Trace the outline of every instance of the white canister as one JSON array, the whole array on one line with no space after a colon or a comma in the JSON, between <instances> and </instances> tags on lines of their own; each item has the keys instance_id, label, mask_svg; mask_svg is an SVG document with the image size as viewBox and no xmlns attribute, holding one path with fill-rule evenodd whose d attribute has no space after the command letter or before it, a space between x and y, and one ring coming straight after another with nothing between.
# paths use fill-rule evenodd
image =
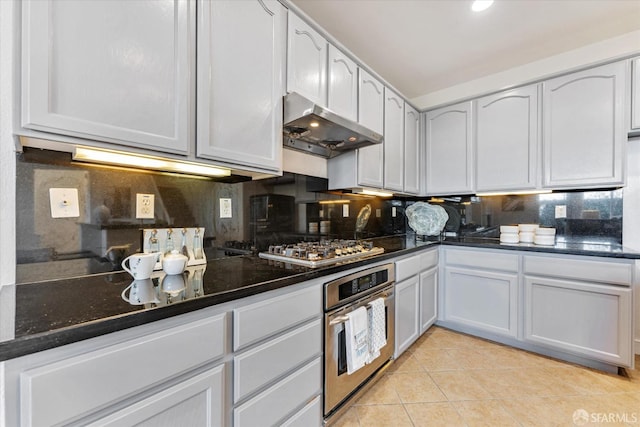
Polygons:
<instances>
[{"instance_id":1,"label":"white canister","mask_svg":"<svg viewBox=\"0 0 640 427\"><path fill-rule=\"evenodd\" d=\"M323 234L329 234L330 232L330 221L326 220L322 220L324 221L320 221L320 233Z\"/></svg>"},{"instance_id":2,"label":"white canister","mask_svg":"<svg viewBox=\"0 0 640 427\"><path fill-rule=\"evenodd\" d=\"M312 234L318 233L319 230L317 222L309 222L308 226L309 232L310 233L314 233Z\"/></svg>"},{"instance_id":3,"label":"white canister","mask_svg":"<svg viewBox=\"0 0 640 427\"><path fill-rule=\"evenodd\" d=\"M535 233L531 232L520 232L519 235L519 239L521 243L533 243L534 241L534 239Z\"/></svg>"}]
</instances>

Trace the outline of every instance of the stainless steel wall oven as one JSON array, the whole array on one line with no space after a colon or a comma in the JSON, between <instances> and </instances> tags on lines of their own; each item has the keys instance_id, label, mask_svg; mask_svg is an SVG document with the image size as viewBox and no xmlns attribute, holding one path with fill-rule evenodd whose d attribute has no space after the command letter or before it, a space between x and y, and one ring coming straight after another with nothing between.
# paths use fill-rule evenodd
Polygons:
<instances>
[{"instance_id":1,"label":"stainless steel wall oven","mask_svg":"<svg viewBox=\"0 0 640 427\"><path fill-rule=\"evenodd\" d=\"M380 376L389 364L394 352L395 298L394 287L395 275L394 264L379 265L337 279L325 284L325 335L324 358L324 410L325 424L329 424L343 413L350 402L364 392ZM365 307L378 298L384 298L385 313L386 345L381 348L379 356L350 375L347 372L345 323L348 319L347 314L361 307Z\"/></svg>"}]
</instances>

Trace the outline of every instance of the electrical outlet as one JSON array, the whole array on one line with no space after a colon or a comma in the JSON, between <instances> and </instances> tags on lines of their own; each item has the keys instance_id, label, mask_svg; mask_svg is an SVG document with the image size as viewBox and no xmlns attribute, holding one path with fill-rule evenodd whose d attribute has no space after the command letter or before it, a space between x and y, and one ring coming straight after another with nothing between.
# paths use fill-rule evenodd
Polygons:
<instances>
[{"instance_id":1,"label":"electrical outlet","mask_svg":"<svg viewBox=\"0 0 640 427\"><path fill-rule=\"evenodd\" d=\"M379 218L381 217L381 210L382 209L378 208L376 210L376 217Z\"/></svg>"},{"instance_id":2,"label":"electrical outlet","mask_svg":"<svg viewBox=\"0 0 640 427\"><path fill-rule=\"evenodd\" d=\"M78 190L75 188L49 188L51 214L52 218L79 217L79 207Z\"/></svg>"},{"instance_id":3,"label":"electrical outlet","mask_svg":"<svg viewBox=\"0 0 640 427\"><path fill-rule=\"evenodd\" d=\"M220 207L220 218L232 218L232 199L230 198L221 198L219 199Z\"/></svg>"},{"instance_id":4,"label":"electrical outlet","mask_svg":"<svg viewBox=\"0 0 640 427\"><path fill-rule=\"evenodd\" d=\"M392 217L394 217L394 219L397 215L397 210L395 206L393 206L392 209Z\"/></svg>"},{"instance_id":5,"label":"electrical outlet","mask_svg":"<svg viewBox=\"0 0 640 427\"><path fill-rule=\"evenodd\" d=\"M136 219L154 219L154 194L150 194L136 193Z\"/></svg>"},{"instance_id":6,"label":"electrical outlet","mask_svg":"<svg viewBox=\"0 0 640 427\"><path fill-rule=\"evenodd\" d=\"M342 205L343 210L342 215L343 213L343 217L349 217L349 205L347 204L343 204L345 205Z\"/></svg>"},{"instance_id":7,"label":"electrical outlet","mask_svg":"<svg viewBox=\"0 0 640 427\"><path fill-rule=\"evenodd\" d=\"M566 205L556 205L555 208L555 218L566 218L567 216L567 209Z\"/></svg>"}]
</instances>

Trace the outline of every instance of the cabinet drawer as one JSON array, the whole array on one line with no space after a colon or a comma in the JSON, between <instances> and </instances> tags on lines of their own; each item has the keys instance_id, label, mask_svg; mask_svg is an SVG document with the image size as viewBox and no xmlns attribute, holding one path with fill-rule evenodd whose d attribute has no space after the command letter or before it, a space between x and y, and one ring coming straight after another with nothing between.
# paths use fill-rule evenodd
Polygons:
<instances>
[{"instance_id":1,"label":"cabinet drawer","mask_svg":"<svg viewBox=\"0 0 640 427\"><path fill-rule=\"evenodd\" d=\"M322 367L321 358L318 358L234 410L234 426L238 427L263 426L275 424L320 393L322 386Z\"/></svg>"},{"instance_id":2,"label":"cabinet drawer","mask_svg":"<svg viewBox=\"0 0 640 427\"><path fill-rule=\"evenodd\" d=\"M244 348L263 339L310 319L321 316L323 307L322 285L318 285L261 301L233 310L234 329L233 334L233 343L234 351Z\"/></svg>"},{"instance_id":3,"label":"cabinet drawer","mask_svg":"<svg viewBox=\"0 0 640 427\"><path fill-rule=\"evenodd\" d=\"M587 259L583 259L534 256L524 256L524 273L530 275L536 275L549 276L612 284L630 286L632 282L633 267L631 264L599 260L597 258Z\"/></svg>"},{"instance_id":4,"label":"cabinet drawer","mask_svg":"<svg viewBox=\"0 0 640 427\"><path fill-rule=\"evenodd\" d=\"M433 267L437 266L439 258L437 249L433 249L428 251L421 254L420 257L420 271L424 271Z\"/></svg>"},{"instance_id":5,"label":"cabinet drawer","mask_svg":"<svg viewBox=\"0 0 640 427\"><path fill-rule=\"evenodd\" d=\"M246 396L291 370L321 353L322 349L322 321L319 319L309 324L305 325L254 348L234 358L234 402L238 402Z\"/></svg>"},{"instance_id":6,"label":"cabinet drawer","mask_svg":"<svg viewBox=\"0 0 640 427\"><path fill-rule=\"evenodd\" d=\"M395 266L396 282L400 282L406 279L419 273L421 269L421 255L417 255L397 261L396 260Z\"/></svg>"},{"instance_id":7,"label":"cabinet drawer","mask_svg":"<svg viewBox=\"0 0 640 427\"><path fill-rule=\"evenodd\" d=\"M445 252L446 265L457 265L478 268L518 272L519 269L518 254L509 254L497 253L493 251L469 250L453 249L447 248Z\"/></svg>"},{"instance_id":8,"label":"cabinet drawer","mask_svg":"<svg viewBox=\"0 0 640 427\"><path fill-rule=\"evenodd\" d=\"M323 418L321 402L321 396L317 396L302 409L292 417L282 424L282 427L319 427L323 425Z\"/></svg>"},{"instance_id":9,"label":"cabinet drawer","mask_svg":"<svg viewBox=\"0 0 640 427\"><path fill-rule=\"evenodd\" d=\"M56 425L90 413L99 408L124 398L222 356L225 350L225 313L216 316L151 334L146 337L119 344L109 348L76 356L48 365L24 371L19 376L20 388L21 418L26 425Z\"/></svg>"}]
</instances>

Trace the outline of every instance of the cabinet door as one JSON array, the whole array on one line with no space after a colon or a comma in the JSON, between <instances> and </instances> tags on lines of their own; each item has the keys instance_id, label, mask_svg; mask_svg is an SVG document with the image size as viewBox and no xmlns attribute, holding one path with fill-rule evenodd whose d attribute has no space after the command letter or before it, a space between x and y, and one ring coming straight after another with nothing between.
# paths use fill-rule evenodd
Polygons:
<instances>
[{"instance_id":1,"label":"cabinet door","mask_svg":"<svg viewBox=\"0 0 640 427\"><path fill-rule=\"evenodd\" d=\"M537 169L538 139L538 85L533 85L477 99L476 118L476 190L481 191L523 190L536 188L538 179Z\"/></svg>"},{"instance_id":2,"label":"cabinet door","mask_svg":"<svg viewBox=\"0 0 640 427\"><path fill-rule=\"evenodd\" d=\"M201 157L278 173L282 167L282 98L284 91L284 49L286 37L286 9L276 0L257 0L245 1L221 0L212 2L202 0L198 5L199 14L198 39L198 134L197 155Z\"/></svg>"},{"instance_id":3,"label":"cabinet door","mask_svg":"<svg viewBox=\"0 0 640 427\"><path fill-rule=\"evenodd\" d=\"M82 2L48 1L23 1L22 127L166 152L187 154L192 139L194 120L191 111L194 64L192 29L195 23L195 8L187 1L167 1L145 0L133 2L115 2L108 0Z\"/></svg>"},{"instance_id":4,"label":"cabinet door","mask_svg":"<svg viewBox=\"0 0 640 427\"><path fill-rule=\"evenodd\" d=\"M595 187L606 185L618 185L624 183L624 152L626 138L625 119L625 62L619 62L556 78L543 83L543 118L544 186L548 188L562 188Z\"/></svg>"},{"instance_id":5,"label":"cabinet door","mask_svg":"<svg viewBox=\"0 0 640 427\"><path fill-rule=\"evenodd\" d=\"M299 93L314 102L322 106L327 106L327 42L322 36L295 14L290 12L288 22L287 82L287 91Z\"/></svg>"},{"instance_id":6,"label":"cabinet door","mask_svg":"<svg viewBox=\"0 0 640 427\"><path fill-rule=\"evenodd\" d=\"M417 194L420 192L419 178L420 164L419 133L419 113L411 106L405 103L404 108L404 193Z\"/></svg>"},{"instance_id":7,"label":"cabinet door","mask_svg":"<svg viewBox=\"0 0 640 427\"><path fill-rule=\"evenodd\" d=\"M426 271L425 271L420 274L420 334L424 333L430 326L434 324L437 319L437 286L438 280L437 267L434 267Z\"/></svg>"},{"instance_id":8,"label":"cabinet door","mask_svg":"<svg viewBox=\"0 0 640 427\"><path fill-rule=\"evenodd\" d=\"M328 108L341 116L354 121L357 121L357 113L358 99L357 95L358 79L357 65L333 45L329 45L328 56Z\"/></svg>"},{"instance_id":9,"label":"cabinet door","mask_svg":"<svg viewBox=\"0 0 640 427\"><path fill-rule=\"evenodd\" d=\"M419 305L420 301L419 294L419 276L416 275L395 285L395 311L396 315L395 324L395 348L394 357L397 358L420 336L419 325Z\"/></svg>"},{"instance_id":10,"label":"cabinet door","mask_svg":"<svg viewBox=\"0 0 640 427\"><path fill-rule=\"evenodd\" d=\"M473 148L472 125L472 102L467 102L427 112L426 117L426 194L431 195L461 194L473 192Z\"/></svg>"},{"instance_id":11,"label":"cabinet door","mask_svg":"<svg viewBox=\"0 0 640 427\"><path fill-rule=\"evenodd\" d=\"M225 398L224 379L224 365L221 365L155 394L141 401L100 420L87 425L93 427L102 426L107 427L114 426L175 426L179 425L188 426L222 426L227 424L223 403Z\"/></svg>"},{"instance_id":12,"label":"cabinet door","mask_svg":"<svg viewBox=\"0 0 640 427\"><path fill-rule=\"evenodd\" d=\"M462 268L446 267L443 293L444 309L443 316L445 320L472 327L476 329L511 337L517 337L517 291L518 277L517 273L509 274Z\"/></svg>"},{"instance_id":13,"label":"cabinet door","mask_svg":"<svg viewBox=\"0 0 640 427\"><path fill-rule=\"evenodd\" d=\"M384 86L363 69L359 69L358 122L364 126L382 135L384 128ZM383 187L383 143L363 148L357 150L357 177L358 185L379 188Z\"/></svg>"},{"instance_id":14,"label":"cabinet door","mask_svg":"<svg viewBox=\"0 0 640 427\"><path fill-rule=\"evenodd\" d=\"M525 276L525 340L561 350L622 366L631 366L633 359L632 292L630 288L592 284L582 282L530 276Z\"/></svg>"},{"instance_id":15,"label":"cabinet door","mask_svg":"<svg viewBox=\"0 0 640 427\"><path fill-rule=\"evenodd\" d=\"M358 75L358 122L362 125L382 135L384 130L384 85L360 67Z\"/></svg>"},{"instance_id":16,"label":"cabinet door","mask_svg":"<svg viewBox=\"0 0 640 427\"><path fill-rule=\"evenodd\" d=\"M403 177L404 179L404 100L398 95L385 87L384 140L384 188L390 190L402 192L404 188Z\"/></svg>"},{"instance_id":17,"label":"cabinet door","mask_svg":"<svg viewBox=\"0 0 640 427\"><path fill-rule=\"evenodd\" d=\"M636 58L632 60L632 102L631 106L632 110L631 129L636 130L640 130L640 58Z\"/></svg>"}]
</instances>

